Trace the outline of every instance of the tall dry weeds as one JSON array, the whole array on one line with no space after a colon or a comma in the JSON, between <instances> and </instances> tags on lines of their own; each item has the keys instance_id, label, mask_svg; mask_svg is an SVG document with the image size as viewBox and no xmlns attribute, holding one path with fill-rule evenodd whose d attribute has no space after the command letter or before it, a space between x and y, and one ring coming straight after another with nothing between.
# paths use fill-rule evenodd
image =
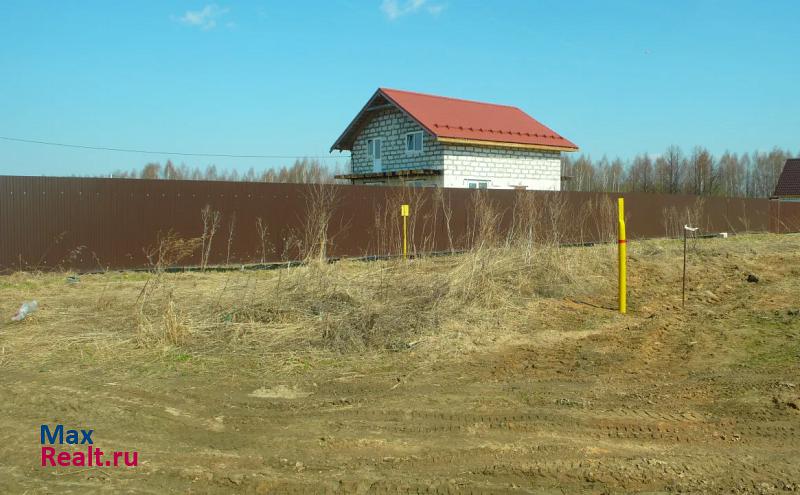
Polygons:
<instances>
[{"instance_id":1,"label":"tall dry weeds","mask_svg":"<svg viewBox=\"0 0 800 495\"><path fill-rule=\"evenodd\" d=\"M393 188L388 195L384 204L377 207L374 213L370 247L372 254L378 254L388 256L396 256L402 253L402 232L403 220L400 214L401 205L409 205L410 214L407 218L407 245L409 256L416 257L435 251L437 246L436 235L439 217L438 209L435 204L428 207L429 195L423 188L407 187Z\"/></svg>"},{"instance_id":2,"label":"tall dry weeds","mask_svg":"<svg viewBox=\"0 0 800 495\"><path fill-rule=\"evenodd\" d=\"M449 194L445 195L443 188L436 188L434 195L434 201L442 211L442 216L444 223L445 232L447 236L449 252L454 254L455 250L455 247L453 239L452 226L452 207Z\"/></svg>"},{"instance_id":3,"label":"tall dry weeds","mask_svg":"<svg viewBox=\"0 0 800 495\"><path fill-rule=\"evenodd\" d=\"M705 213L705 198L699 197L695 199L692 205L681 208L673 206L663 208L662 213L662 220L665 230L665 237L670 238L679 238L683 235L684 225L698 227L702 230L710 230L710 226L707 221L708 217Z\"/></svg>"},{"instance_id":4,"label":"tall dry weeds","mask_svg":"<svg viewBox=\"0 0 800 495\"><path fill-rule=\"evenodd\" d=\"M236 212L232 212L228 227L227 247L226 254L226 265L230 265L231 254L231 250L233 242L236 222Z\"/></svg>"},{"instance_id":5,"label":"tall dry weeds","mask_svg":"<svg viewBox=\"0 0 800 495\"><path fill-rule=\"evenodd\" d=\"M212 209L210 205L206 205L201 211L201 215L203 230L201 237L201 258L200 267L204 271L207 267L211 252L213 240L221 221L221 212Z\"/></svg>"},{"instance_id":6,"label":"tall dry weeds","mask_svg":"<svg viewBox=\"0 0 800 495\"><path fill-rule=\"evenodd\" d=\"M330 243L329 232L330 222L337 204L338 196L338 188L329 184L314 184L308 188L305 199L306 206L300 251L301 258L308 262L324 262L328 255L328 250Z\"/></svg>"},{"instance_id":7,"label":"tall dry weeds","mask_svg":"<svg viewBox=\"0 0 800 495\"><path fill-rule=\"evenodd\" d=\"M268 226L260 216L256 220L256 228L259 241L259 245L258 254L259 254L261 264L266 263L268 257L274 250L269 240L269 231Z\"/></svg>"},{"instance_id":8,"label":"tall dry weeds","mask_svg":"<svg viewBox=\"0 0 800 495\"><path fill-rule=\"evenodd\" d=\"M167 269L194 255L202 246L202 239L198 238L182 239L172 231L159 235L154 245L144 250L150 268L149 274L136 300L134 317L136 321L138 342L146 346L157 344L181 344L185 339L185 335L189 333L189 327L180 322L173 298L173 286L164 283L165 275Z\"/></svg>"}]
</instances>

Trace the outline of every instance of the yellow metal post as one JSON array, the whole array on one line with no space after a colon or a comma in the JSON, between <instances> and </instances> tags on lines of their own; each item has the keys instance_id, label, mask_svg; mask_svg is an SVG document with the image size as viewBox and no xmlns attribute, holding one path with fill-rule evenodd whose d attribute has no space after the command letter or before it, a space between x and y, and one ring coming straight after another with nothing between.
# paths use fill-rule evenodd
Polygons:
<instances>
[{"instance_id":1,"label":"yellow metal post","mask_svg":"<svg viewBox=\"0 0 800 495\"><path fill-rule=\"evenodd\" d=\"M618 227L619 231L618 240L619 268L619 312L625 314L627 310L626 291L626 236L624 214L624 200L621 196L618 200Z\"/></svg>"},{"instance_id":2,"label":"yellow metal post","mask_svg":"<svg viewBox=\"0 0 800 495\"><path fill-rule=\"evenodd\" d=\"M406 259L407 257L407 219L409 215L409 205L404 203L401 207L401 215L403 219L403 258Z\"/></svg>"}]
</instances>

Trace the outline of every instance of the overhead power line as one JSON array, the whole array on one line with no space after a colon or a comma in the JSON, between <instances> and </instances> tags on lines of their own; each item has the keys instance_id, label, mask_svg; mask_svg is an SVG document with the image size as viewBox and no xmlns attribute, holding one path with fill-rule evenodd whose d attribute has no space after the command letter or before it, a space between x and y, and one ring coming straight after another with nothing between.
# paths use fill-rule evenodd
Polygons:
<instances>
[{"instance_id":1,"label":"overhead power line","mask_svg":"<svg viewBox=\"0 0 800 495\"><path fill-rule=\"evenodd\" d=\"M255 158L277 158L286 159L303 158L326 159L336 159L347 158L347 156L313 155L244 155L220 153L197 153L145 150L108 147L92 146L62 143L2 136L0 136L0 139L9 141L52 146L70 148L117 152L147 154L154 154L184 156L203 157L244 158L250 159Z\"/></svg>"}]
</instances>

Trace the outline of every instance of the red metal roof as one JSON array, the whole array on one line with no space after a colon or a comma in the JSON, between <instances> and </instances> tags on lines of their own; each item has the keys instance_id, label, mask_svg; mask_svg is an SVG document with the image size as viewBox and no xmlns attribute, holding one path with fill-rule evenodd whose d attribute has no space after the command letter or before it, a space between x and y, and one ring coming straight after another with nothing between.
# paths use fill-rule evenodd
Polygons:
<instances>
[{"instance_id":1,"label":"red metal roof","mask_svg":"<svg viewBox=\"0 0 800 495\"><path fill-rule=\"evenodd\" d=\"M465 100L386 88L379 88L367 104L333 146L332 149L351 149L355 131L360 127L362 118L367 114L371 104L384 99L397 107L437 138L482 141L489 143L502 143L559 148L569 150L577 150L578 146L537 121L517 107Z\"/></svg>"},{"instance_id":2,"label":"red metal roof","mask_svg":"<svg viewBox=\"0 0 800 495\"><path fill-rule=\"evenodd\" d=\"M576 145L534 119L517 107L472 101L385 88L380 88L381 92L409 114L431 133L438 137L549 146L578 149Z\"/></svg>"},{"instance_id":3,"label":"red metal roof","mask_svg":"<svg viewBox=\"0 0 800 495\"><path fill-rule=\"evenodd\" d=\"M774 193L774 196L800 196L800 158L796 159L787 159L777 183Z\"/></svg>"}]
</instances>

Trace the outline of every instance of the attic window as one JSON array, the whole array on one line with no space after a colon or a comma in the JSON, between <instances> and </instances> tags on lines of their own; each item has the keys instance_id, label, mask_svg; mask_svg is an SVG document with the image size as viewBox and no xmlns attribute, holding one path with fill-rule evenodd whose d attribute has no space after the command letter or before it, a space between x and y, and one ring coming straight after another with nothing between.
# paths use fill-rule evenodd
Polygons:
<instances>
[{"instance_id":1,"label":"attic window","mask_svg":"<svg viewBox=\"0 0 800 495\"><path fill-rule=\"evenodd\" d=\"M409 154L421 153L423 149L423 132L417 130L417 132L406 133L406 146L405 144L406 153Z\"/></svg>"}]
</instances>

